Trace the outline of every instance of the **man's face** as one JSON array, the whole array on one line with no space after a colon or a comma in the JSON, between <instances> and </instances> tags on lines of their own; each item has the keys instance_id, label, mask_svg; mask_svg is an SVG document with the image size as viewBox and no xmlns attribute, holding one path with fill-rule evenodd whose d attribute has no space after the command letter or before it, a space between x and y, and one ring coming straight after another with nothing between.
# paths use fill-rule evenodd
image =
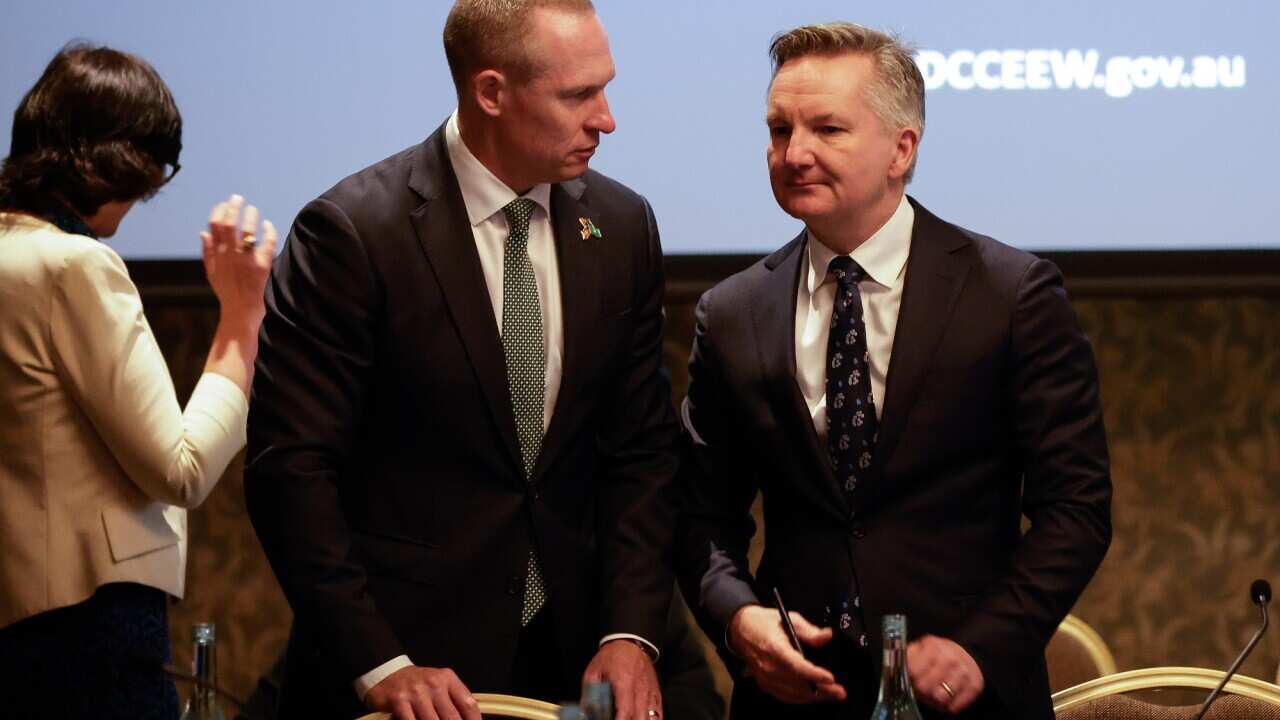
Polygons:
<instances>
[{"instance_id":1,"label":"man's face","mask_svg":"<svg viewBox=\"0 0 1280 720\"><path fill-rule=\"evenodd\" d=\"M781 208L820 234L862 232L859 242L886 220L897 203L902 181L914 142L903 142L902 131L890 131L865 101L866 92L877 71L869 56L848 53L832 56L805 56L785 63L775 76L768 95L766 118L770 135L767 157L773 194Z\"/></svg>"},{"instance_id":2,"label":"man's face","mask_svg":"<svg viewBox=\"0 0 1280 720\"><path fill-rule=\"evenodd\" d=\"M535 65L535 75L525 83L512 82L508 87L509 96L504 104L501 126L505 143L513 156L512 168L518 191L542 182L559 182L584 175L602 133L612 133L616 126L604 93L605 85L613 79L615 72L604 28L595 14L536 7L530 14L529 54Z\"/></svg>"}]
</instances>

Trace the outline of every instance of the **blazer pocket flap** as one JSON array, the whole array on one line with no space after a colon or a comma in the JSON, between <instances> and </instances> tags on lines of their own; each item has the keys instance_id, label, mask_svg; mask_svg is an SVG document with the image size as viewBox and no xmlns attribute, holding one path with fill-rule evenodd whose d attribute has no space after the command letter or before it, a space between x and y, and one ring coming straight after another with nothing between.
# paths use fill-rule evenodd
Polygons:
<instances>
[{"instance_id":1,"label":"blazer pocket flap","mask_svg":"<svg viewBox=\"0 0 1280 720\"><path fill-rule=\"evenodd\" d=\"M102 518L110 550L114 561L120 562L178 544L180 538L164 516L164 506L158 503L152 503L140 511L132 511L121 508L107 508L102 511Z\"/></svg>"},{"instance_id":2,"label":"blazer pocket flap","mask_svg":"<svg viewBox=\"0 0 1280 720\"><path fill-rule=\"evenodd\" d=\"M622 302L612 305L602 305L600 314L603 319L607 320L623 318L631 314L632 309L627 303L625 297Z\"/></svg>"},{"instance_id":3,"label":"blazer pocket flap","mask_svg":"<svg viewBox=\"0 0 1280 720\"><path fill-rule=\"evenodd\" d=\"M427 585L434 585L438 579L440 558L438 547L418 541L363 531L352 531L354 559L361 564L369 575L394 577Z\"/></svg>"}]
</instances>

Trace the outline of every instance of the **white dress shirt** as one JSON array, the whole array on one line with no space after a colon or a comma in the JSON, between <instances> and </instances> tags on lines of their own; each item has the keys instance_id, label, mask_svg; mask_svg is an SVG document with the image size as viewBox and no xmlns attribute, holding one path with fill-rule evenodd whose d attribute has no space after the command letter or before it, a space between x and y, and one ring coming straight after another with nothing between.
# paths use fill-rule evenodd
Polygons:
<instances>
[{"instance_id":1,"label":"white dress shirt","mask_svg":"<svg viewBox=\"0 0 1280 720\"><path fill-rule=\"evenodd\" d=\"M509 230L504 207L519 197L475 157L461 139L456 111L446 123L445 138L448 155L458 181L471 225L499 334L502 330L505 250ZM544 349L546 358L543 427L545 432L553 412L561 381L563 362L563 321L558 263L550 214L550 184L543 183L535 186L522 196L537 203L530 220L527 250L537 283L543 325Z\"/></svg>"},{"instance_id":2,"label":"white dress shirt","mask_svg":"<svg viewBox=\"0 0 1280 720\"><path fill-rule=\"evenodd\" d=\"M456 110L445 125L445 141L449 159L456 175L473 233L499 333L502 329L505 250L509 229L503 208L520 196L536 203L530 222L527 249L537 283L542 316L544 344L546 356L543 428L547 429L559 391L562 376L564 335L559 270L550 212L550 184L538 184L523 195L519 196L475 157L461 137ZM407 656L401 654L354 680L355 689L361 700L371 688L396 671L414 664ZM612 634L604 637L599 644L618 639L636 640L655 660L658 653L656 646L644 639L630 634Z\"/></svg>"},{"instance_id":3,"label":"white dress shirt","mask_svg":"<svg viewBox=\"0 0 1280 720\"><path fill-rule=\"evenodd\" d=\"M882 415L887 377L900 306L914 218L914 210L904 195L894 213L882 227L848 255L865 270L865 277L858 284L863 310L870 365L870 378L877 417ZM819 438L825 441L827 429L826 414L826 366L827 344L837 282L828 272L829 262L838 255L810 233L807 245L807 262L802 268L797 294L795 324L796 381L804 397Z\"/></svg>"}]
</instances>

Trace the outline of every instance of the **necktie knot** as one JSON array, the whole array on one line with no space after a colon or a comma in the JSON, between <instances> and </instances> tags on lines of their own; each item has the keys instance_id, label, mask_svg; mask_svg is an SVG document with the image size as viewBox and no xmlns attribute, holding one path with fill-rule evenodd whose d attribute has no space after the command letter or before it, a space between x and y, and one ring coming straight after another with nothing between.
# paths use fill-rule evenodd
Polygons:
<instances>
[{"instance_id":1,"label":"necktie knot","mask_svg":"<svg viewBox=\"0 0 1280 720\"><path fill-rule=\"evenodd\" d=\"M862 267L849 256L838 256L832 259L828 267L828 272L835 277L842 288L861 281L866 275Z\"/></svg>"},{"instance_id":2,"label":"necktie knot","mask_svg":"<svg viewBox=\"0 0 1280 720\"><path fill-rule=\"evenodd\" d=\"M509 226L509 239L521 242L527 242L531 217L536 204L533 200L522 197L512 201L502 208Z\"/></svg>"}]
</instances>

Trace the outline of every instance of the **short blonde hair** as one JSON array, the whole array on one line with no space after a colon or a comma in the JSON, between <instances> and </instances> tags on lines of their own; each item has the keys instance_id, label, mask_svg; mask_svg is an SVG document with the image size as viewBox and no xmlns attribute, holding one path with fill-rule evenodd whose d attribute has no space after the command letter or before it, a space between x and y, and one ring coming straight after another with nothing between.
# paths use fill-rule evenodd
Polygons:
<instances>
[{"instance_id":1,"label":"short blonde hair","mask_svg":"<svg viewBox=\"0 0 1280 720\"><path fill-rule=\"evenodd\" d=\"M787 62L810 55L838 55L846 53L865 55L872 59L877 70L875 81L868 86L866 100L881 121L890 129L915 128L922 138L925 126L925 87L922 75L913 58L913 49L902 42L900 38L859 24L846 21L802 26L779 34L772 39L769 52L772 61L774 77ZM904 178L908 183L913 177L916 161L915 156Z\"/></svg>"},{"instance_id":2,"label":"short blonde hair","mask_svg":"<svg viewBox=\"0 0 1280 720\"><path fill-rule=\"evenodd\" d=\"M591 0L457 0L447 18L442 35L446 57L457 92L461 98L471 74L486 68L494 68L510 74L518 81L526 81L538 72L536 61L529 55L527 45L521 37L527 32L531 11L543 7L578 12L595 12Z\"/></svg>"}]
</instances>

